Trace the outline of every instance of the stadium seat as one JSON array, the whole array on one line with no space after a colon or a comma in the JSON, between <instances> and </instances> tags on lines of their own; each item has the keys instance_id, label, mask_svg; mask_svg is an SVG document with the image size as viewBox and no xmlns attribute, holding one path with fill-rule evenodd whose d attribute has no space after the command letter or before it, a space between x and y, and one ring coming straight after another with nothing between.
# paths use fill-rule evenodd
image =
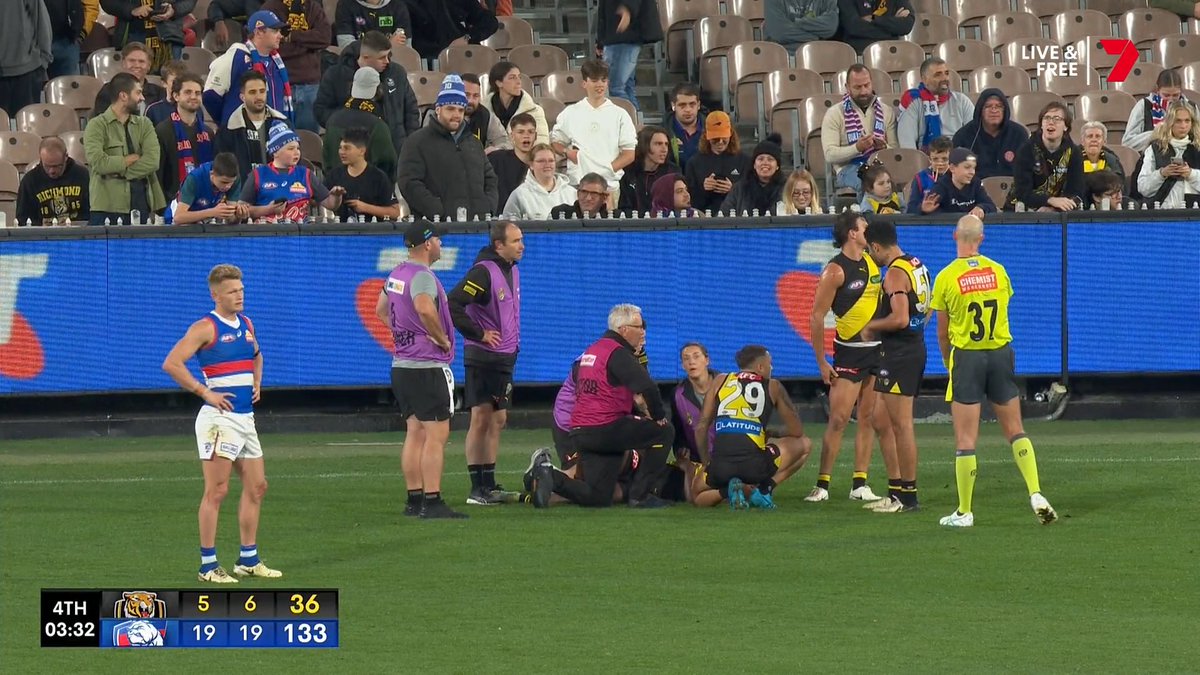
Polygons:
<instances>
[{"instance_id":1,"label":"stadium seat","mask_svg":"<svg viewBox=\"0 0 1200 675\"><path fill-rule=\"evenodd\" d=\"M534 35L532 27L526 20L512 16L496 16L501 26L494 34L480 43L494 50L503 58L515 47L534 44Z\"/></svg>"},{"instance_id":2,"label":"stadium seat","mask_svg":"<svg viewBox=\"0 0 1200 675\"><path fill-rule=\"evenodd\" d=\"M444 76L441 72L417 70L408 72L408 78L410 86L413 90L419 107L424 108L434 106L437 96L441 89L441 83Z\"/></svg>"},{"instance_id":3,"label":"stadium seat","mask_svg":"<svg viewBox=\"0 0 1200 675\"><path fill-rule=\"evenodd\" d=\"M904 39L920 45L928 52L933 50L937 45L944 41L959 38L958 24L950 17L940 14L923 14L918 10L913 30Z\"/></svg>"},{"instance_id":4,"label":"stadium seat","mask_svg":"<svg viewBox=\"0 0 1200 675\"><path fill-rule=\"evenodd\" d=\"M1183 22L1178 15L1165 9L1151 8L1128 10L1118 18L1117 23L1118 35L1133 40L1139 48L1150 45L1162 37L1167 37L1181 34L1183 29Z\"/></svg>"},{"instance_id":5,"label":"stadium seat","mask_svg":"<svg viewBox=\"0 0 1200 675\"><path fill-rule=\"evenodd\" d=\"M934 55L944 59L950 68L963 72L970 71L981 67L995 65L996 61L992 47L981 40L967 39L945 41L934 49Z\"/></svg>"},{"instance_id":6,"label":"stadium seat","mask_svg":"<svg viewBox=\"0 0 1200 675\"><path fill-rule=\"evenodd\" d=\"M509 53L507 59L519 67L523 75L528 75L535 83L540 82L548 73L556 71L570 70L570 60L568 54L561 48L551 45L525 45L514 47Z\"/></svg>"},{"instance_id":7,"label":"stadium seat","mask_svg":"<svg viewBox=\"0 0 1200 675\"><path fill-rule=\"evenodd\" d=\"M1044 91L1036 91L1016 94L1010 97L1011 116L1013 120L1026 126L1031 131L1040 124L1039 116L1042 108L1050 102L1066 103L1063 97L1055 93Z\"/></svg>"},{"instance_id":8,"label":"stadium seat","mask_svg":"<svg viewBox=\"0 0 1200 675\"><path fill-rule=\"evenodd\" d=\"M1136 64L1123 82L1109 84L1112 89L1119 90L1137 97L1147 95L1157 87L1157 78L1164 68L1160 64L1143 62ZM1188 62L1186 59L1174 63ZM1200 60L1199 55L1196 60Z\"/></svg>"},{"instance_id":9,"label":"stadium seat","mask_svg":"<svg viewBox=\"0 0 1200 675\"><path fill-rule=\"evenodd\" d=\"M1076 97L1085 92L1102 88L1102 79L1098 72L1093 69L1079 68L1075 76L1062 76L1054 74L1048 71L1043 73L1038 80L1041 91L1052 92L1066 99L1068 103L1073 103Z\"/></svg>"},{"instance_id":10,"label":"stadium seat","mask_svg":"<svg viewBox=\"0 0 1200 675\"><path fill-rule=\"evenodd\" d=\"M499 60L499 56L493 49L480 45L452 45L445 48L438 56L438 67L440 72L461 74L466 73L487 73L494 64Z\"/></svg>"},{"instance_id":11,"label":"stadium seat","mask_svg":"<svg viewBox=\"0 0 1200 675\"><path fill-rule=\"evenodd\" d=\"M1183 66L1179 71L1183 82L1184 89L1200 90L1200 62L1192 62Z\"/></svg>"},{"instance_id":12,"label":"stadium seat","mask_svg":"<svg viewBox=\"0 0 1200 675\"><path fill-rule=\"evenodd\" d=\"M899 76L908 69L920 66L926 57L924 48L915 43L901 40L885 40L870 44L863 53L863 64L869 67L881 70L891 75Z\"/></svg>"},{"instance_id":13,"label":"stadium seat","mask_svg":"<svg viewBox=\"0 0 1200 675\"><path fill-rule=\"evenodd\" d=\"M693 43L699 63L699 72L698 81L703 92L710 97L720 94L724 109L728 109L727 89L728 57L729 49L736 44L753 40L753 30L750 22L742 17L721 15L704 17L695 22Z\"/></svg>"},{"instance_id":14,"label":"stadium seat","mask_svg":"<svg viewBox=\"0 0 1200 675\"><path fill-rule=\"evenodd\" d=\"M398 64L404 68L406 73L410 73L423 70L423 62L418 52L410 46L406 45L400 46L393 46L391 50L391 61Z\"/></svg>"},{"instance_id":15,"label":"stadium seat","mask_svg":"<svg viewBox=\"0 0 1200 675\"><path fill-rule=\"evenodd\" d=\"M308 158L319 168L323 168L323 142L320 135L309 130L301 129L296 132L300 139L301 153L302 157Z\"/></svg>"},{"instance_id":16,"label":"stadium seat","mask_svg":"<svg viewBox=\"0 0 1200 675\"><path fill-rule=\"evenodd\" d=\"M1147 0L1084 0L1084 8L1099 11L1111 17L1116 17L1131 9L1135 9L1144 8L1148 6Z\"/></svg>"},{"instance_id":17,"label":"stadium seat","mask_svg":"<svg viewBox=\"0 0 1200 675\"><path fill-rule=\"evenodd\" d=\"M642 121L641 113L637 109L628 99L614 97L609 99L619 107L625 110L633 121L635 125L635 129L640 131L644 125Z\"/></svg>"},{"instance_id":18,"label":"stadium seat","mask_svg":"<svg viewBox=\"0 0 1200 675\"><path fill-rule=\"evenodd\" d=\"M16 201L19 189L20 178L17 169L9 162L0 159L0 209L6 216L6 221L9 227L16 227Z\"/></svg>"},{"instance_id":19,"label":"stadium seat","mask_svg":"<svg viewBox=\"0 0 1200 675\"><path fill-rule=\"evenodd\" d=\"M883 96L894 93L898 93L900 77L893 78L893 75L876 68L868 68L871 74L873 87L876 94ZM835 75L835 79L832 88L832 93L841 95L845 90L846 75L844 70Z\"/></svg>"},{"instance_id":20,"label":"stadium seat","mask_svg":"<svg viewBox=\"0 0 1200 675\"><path fill-rule=\"evenodd\" d=\"M7 161L14 165L19 171L24 172L29 165L39 163L39 146L42 139L35 134L22 131L14 131L12 132L0 132L0 159Z\"/></svg>"},{"instance_id":21,"label":"stadium seat","mask_svg":"<svg viewBox=\"0 0 1200 675\"><path fill-rule=\"evenodd\" d=\"M1046 19L1062 12L1074 11L1080 9L1080 4L1079 0L1017 0L1018 4L1018 10L1022 9L1039 17L1039 18Z\"/></svg>"},{"instance_id":22,"label":"stadium seat","mask_svg":"<svg viewBox=\"0 0 1200 675\"><path fill-rule=\"evenodd\" d=\"M734 96L734 111L739 121L758 120L761 128L765 128L765 111L761 110L762 95L761 90L766 74L772 71L790 67L789 57L785 48L777 43L760 41L753 41L732 46L728 58L728 80L731 92Z\"/></svg>"},{"instance_id":23,"label":"stadium seat","mask_svg":"<svg viewBox=\"0 0 1200 675\"><path fill-rule=\"evenodd\" d=\"M858 62L858 56L853 47L846 43L833 41L813 41L800 46L795 53L796 67L811 70L819 73L832 85L835 81L836 73L844 73L849 66Z\"/></svg>"},{"instance_id":24,"label":"stadium seat","mask_svg":"<svg viewBox=\"0 0 1200 675\"><path fill-rule=\"evenodd\" d=\"M894 189L902 189L910 183L915 175L930 165L928 156L920 150L909 148L900 148L898 149L887 149L877 153L888 170L892 178Z\"/></svg>"},{"instance_id":25,"label":"stadium seat","mask_svg":"<svg viewBox=\"0 0 1200 675\"><path fill-rule=\"evenodd\" d=\"M565 104L571 104L583 99L586 95L582 87L582 76L576 71L556 71L546 75L541 84L542 95L554 98Z\"/></svg>"},{"instance_id":26,"label":"stadium seat","mask_svg":"<svg viewBox=\"0 0 1200 675\"><path fill-rule=\"evenodd\" d=\"M998 209L1002 209L1012 185L1013 181L1012 177L1006 176L995 176L981 179L981 185Z\"/></svg>"},{"instance_id":27,"label":"stadium seat","mask_svg":"<svg viewBox=\"0 0 1200 675\"><path fill-rule=\"evenodd\" d=\"M960 33L970 38L979 38L982 24L985 18L991 15L1013 12L1013 8L1009 0L948 0L948 16L958 24Z\"/></svg>"},{"instance_id":28,"label":"stadium seat","mask_svg":"<svg viewBox=\"0 0 1200 675\"><path fill-rule=\"evenodd\" d=\"M31 104L18 111L16 118L16 126L19 131L26 131L37 135L43 138L59 135L66 132L81 130L80 117L73 108L63 105L50 103L48 104Z\"/></svg>"},{"instance_id":29,"label":"stadium seat","mask_svg":"<svg viewBox=\"0 0 1200 675\"><path fill-rule=\"evenodd\" d=\"M726 0L727 9L729 14L739 16L748 19L756 32L760 33L765 19L765 12L763 0Z\"/></svg>"},{"instance_id":30,"label":"stadium seat","mask_svg":"<svg viewBox=\"0 0 1200 675\"><path fill-rule=\"evenodd\" d=\"M201 46L216 55L220 55L224 53L230 45L229 43L218 41L215 32L208 32L201 40ZM241 41L244 37L244 28L243 23L232 19L224 19L227 28L230 41ZM333 13L328 16L332 17Z\"/></svg>"},{"instance_id":31,"label":"stadium seat","mask_svg":"<svg viewBox=\"0 0 1200 675\"><path fill-rule=\"evenodd\" d=\"M209 72L210 67L216 56L208 50L201 47L183 47L181 55L181 60L187 64L190 71L202 78L206 78Z\"/></svg>"},{"instance_id":32,"label":"stadium seat","mask_svg":"<svg viewBox=\"0 0 1200 675\"><path fill-rule=\"evenodd\" d=\"M1104 124L1109 132L1105 143L1119 143L1125 130L1129 115L1135 104L1134 97L1124 92L1109 90L1107 91L1092 91L1081 94L1075 104L1075 113L1079 123L1074 125L1075 129L1081 131L1083 121L1098 121Z\"/></svg>"},{"instance_id":33,"label":"stadium seat","mask_svg":"<svg viewBox=\"0 0 1200 675\"><path fill-rule=\"evenodd\" d=\"M800 109L800 136L803 140L805 153L804 159L805 165L816 179L823 182L823 193L832 197L832 168L826 162L820 139L822 122L828 109L841 104L843 96L835 94L805 99Z\"/></svg>"},{"instance_id":34,"label":"stadium seat","mask_svg":"<svg viewBox=\"0 0 1200 675\"><path fill-rule=\"evenodd\" d=\"M967 79L969 91L977 94L988 88L996 87L1000 89L1010 96L1017 93L1032 91L1032 85L1030 75L1024 70L1016 66L994 65L976 69L969 74Z\"/></svg>"},{"instance_id":35,"label":"stadium seat","mask_svg":"<svg viewBox=\"0 0 1200 675\"><path fill-rule=\"evenodd\" d=\"M1022 38L1043 38L1043 27L1040 19L1028 12L1006 12L991 15L986 18L981 27L981 39L995 49L1014 40Z\"/></svg>"},{"instance_id":36,"label":"stadium seat","mask_svg":"<svg viewBox=\"0 0 1200 675\"><path fill-rule=\"evenodd\" d=\"M8 114L4 109L0 109L0 132L7 131L11 131L11 122L10 118Z\"/></svg>"},{"instance_id":37,"label":"stadium seat","mask_svg":"<svg viewBox=\"0 0 1200 675\"><path fill-rule=\"evenodd\" d=\"M721 15L721 8L718 0L664 0L661 4L661 14L664 25L667 27L665 44L669 66L673 71L682 72L687 69L687 33L691 31L695 23L704 17ZM696 55L701 54L697 48Z\"/></svg>"},{"instance_id":38,"label":"stadium seat","mask_svg":"<svg viewBox=\"0 0 1200 675\"><path fill-rule=\"evenodd\" d=\"M1073 46L1076 53L1076 60L1080 67L1090 67L1105 75L1109 72L1118 59L1118 55L1109 55L1103 46L1101 40L1110 36L1089 36L1080 39Z\"/></svg>"},{"instance_id":39,"label":"stadium seat","mask_svg":"<svg viewBox=\"0 0 1200 675\"><path fill-rule=\"evenodd\" d=\"M101 49L110 48L113 46L111 36L106 28L97 22L93 22L92 29L87 36L80 43L80 54L85 56Z\"/></svg>"},{"instance_id":40,"label":"stadium seat","mask_svg":"<svg viewBox=\"0 0 1200 675\"><path fill-rule=\"evenodd\" d=\"M818 72L806 70L781 69L768 73L765 81L764 94L764 110L770 114L770 128L782 136L782 144L785 149L790 147L794 158L798 158L802 139L799 134L800 118L799 107L806 98L813 96L826 96L825 81Z\"/></svg>"},{"instance_id":41,"label":"stadium seat","mask_svg":"<svg viewBox=\"0 0 1200 675\"><path fill-rule=\"evenodd\" d=\"M566 106L560 101L550 97L542 97L534 100L542 107L545 115L548 127L552 129L558 116Z\"/></svg>"},{"instance_id":42,"label":"stadium seat","mask_svg":"<svg viewBox=\"0 0 1200 675\"><path fill-rule=\"evenodd\" d=\"M1135 167L1138 161L1142 156L1141 152L1125 146L1117 144L1110 144L1106 146L1116 154L1127 176L1133 178L1131 174Z\"/></svg>"},{"instance_id":43,"label":"stadium seat","mask_svg":"<svg viewBox=\"0 0 1200 675\"><path fill-rule=\"evenodd\" d=\"M1200 35L1172 35L1159 38L1151 49L1150 60L1162 65L1170 64L1175 65L1200 60Z\"/></svg>"},{"instance_id":44,"label":"stadium seat","mask_svg":"<svg viewBox=\"0 0 1200 675\"><path fill-rule=\"evenodd\" d=\"M1050 37L1061 45L1071 44L1083 38L1092 36L1105 37L1111 37L1113 33L1111 19L1103 13L1093 10L1074 10L1057 13L1049 23L1050 29Z\"/></svg>"},{"instance_id":45,"label":"stadium seat","mask_svg":"<svg viewBox=\"0 0 1200 675\"><path fill-rule=\"evenodd\" d=\"M70 131L59 136L66 146L68 155L82 166L86 167L87 163L86 154L83 142L83 131Z\"/></svg>"},{"instance_id":46,"label":"stadium seat","mask_svg":"<svg viewBox=\"0 0 1200 675\"><path fill-rule=\"evenodd\" d=\"M1003 45L999 50L1002 64L1016 66L1024 69L1028 72L1035 75L1037 71L1037 64L1041 61L1036 56L1035 48L1044 48L1057 46L1056 42L1048 38L1018 38Z\"/></svg>"},{"instance_id":47,"label":"stadium seat","mask_svg":"<svg viewBox=\"0 0 1200 675\"><path fill-rule=\"evenodd\" d=\"M62 76L49 81L44 88L44 94L47 102L63 105L74 109L77 115L83 116L89 113L94 106L95 100L103 84L98 78L87 76Z\"/></svg>"},{"instance_id":48,"label":"stadium seat","mask_svg":"<svg viewBox=\"0 0 1200 675\"><path fill-rule=\"evenodd\" d=\"M101 49L90 54L87 61L88 65L88 70L103 83L107 82L117 73L122 71L120 59L120 54L113 49Z\"/></svg>"}]
</instances>

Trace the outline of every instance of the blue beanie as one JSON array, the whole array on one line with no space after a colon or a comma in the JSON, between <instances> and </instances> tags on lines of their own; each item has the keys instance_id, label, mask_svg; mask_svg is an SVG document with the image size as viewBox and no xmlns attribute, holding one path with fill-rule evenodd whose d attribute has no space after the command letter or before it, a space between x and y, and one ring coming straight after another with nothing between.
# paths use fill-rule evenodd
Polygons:
<instances>
[{"instance_id":1,"label":"blue beanie","mask_svg":"<svg viewBox=\"0 0 1200 675\"><path fill-rule=\"evenodd\" d=\"M444 77L441 88L436 100L436 107L440 107L446 105L457 105L465 108L467 105L467 101L464 84L460 76L456 74L449 74Z\"/></svg>"},{"instance_id":2,"label":"blue beanie","mask_svg":"<svg viewBox=\"0 0 1200 675\"><path fill-rule=\"evenodd\" d=\"M273 155L278 152L289 143L293 142L300 143L300 138L284 121L278 120L271 127L269 133L267 147L268 152Z\"/></svg>"}]
</instances>

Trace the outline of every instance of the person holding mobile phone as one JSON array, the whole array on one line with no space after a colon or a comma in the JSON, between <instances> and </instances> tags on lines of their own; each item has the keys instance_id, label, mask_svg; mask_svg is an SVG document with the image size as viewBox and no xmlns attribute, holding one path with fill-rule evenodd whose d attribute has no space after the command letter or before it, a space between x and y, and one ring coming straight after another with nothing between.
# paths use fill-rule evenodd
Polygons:
<instances>
[{"instance_id":1,"label":"person holding mobile phone","mask_svg":"<svg viewBox=\"0 0 1200 675\"><path fill-rule=\"evenodd\" d=\"M737 183L750 172L751 159L741 150L739 137L727 113L719 110L706 115L704 126L704 134L700 141L698 151L689 161L685 170L685 178L692 201L692 207L702 213L707 211L716 212Z\"/></svg>"},{"instance_id":2,"label":"person holding mobile phone","mask_svg":"<svg viewBox=\"0 0 1200 675\"><path fill-rule=\"evenodd\" d=\"M1185 208L1187 203L1186 195L1200 194L1200 143L1200 129L1197 125L1193 108L1182 102L1176 102L1167 109L1164 121L1154 130L1151 142L1145 153L1140 173L1137 178L1137 187L1146 202L1167 209Z\"/></svg>"},{"instance_id":3,"label":"person holding mobile phone","mask_svg":"<svg viewBox=\"0 0 1200 675\"><path fill-rule=\"evenodd\" d=\"M896 115L894 109L877 97L874 91L870 70L862 64L855 64L846 69L846 89L841 104L828 107L822 122L820 142L827 162L831 163L836 177L834 186L861 191L859 168L879 150L900 147L897 138Z\"/></svg>"},{"instance_id":4,"label":"person holding mobile phone","mask_svg":"<svg viewBox=\"0 0 1200 675\"><path fill-rule=\"evenodd\" d=\"M268 164L255 166L241 193L241 200L249 205L249 216L273 222L304 222L310 215L312 202L316 201L326 208L336 211L340 206L345 189L341 187L327 188L317 180L313 170L301 164L300 142L298 136L284 121L275 121L270 128L268 150L273 160Z\"/></svg>"}]
</instances>

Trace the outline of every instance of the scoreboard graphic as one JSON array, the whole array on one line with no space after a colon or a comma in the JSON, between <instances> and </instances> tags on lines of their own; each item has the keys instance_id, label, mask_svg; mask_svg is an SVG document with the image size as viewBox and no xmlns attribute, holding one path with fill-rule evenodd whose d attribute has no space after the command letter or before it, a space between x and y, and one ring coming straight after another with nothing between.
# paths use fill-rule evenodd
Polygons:
<instances>
[{"instance_id":1,"label":"scoreboard graphic","mask_svg":"<svg viewBox=\"0 0 1200 675\"><path fill-rule=\"evenodd\" d=\"M225 591L221 590L63 589L43 589L41 593L41 647L144 648L277 648L326 649L339 647L339 599L337 589Z\"/></svg>"}]
</instances>

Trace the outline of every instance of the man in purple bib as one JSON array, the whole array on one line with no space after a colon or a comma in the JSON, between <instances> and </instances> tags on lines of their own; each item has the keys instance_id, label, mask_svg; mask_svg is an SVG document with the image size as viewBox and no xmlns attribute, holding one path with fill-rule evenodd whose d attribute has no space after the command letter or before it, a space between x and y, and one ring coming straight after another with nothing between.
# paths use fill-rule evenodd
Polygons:
<instances>
[{"instance_id":1,"label":"man in purple bib","mask_svg":"<svg viewBox=\"0 0 1200 675\"><path fill-rule=\"evenodd\" d=\"M407 487L407 502L403 515L423 518L467 518L464 514L452 510L441 498L441 481L444 463L444 451L450 429L449 421L454 409L453 398L454 379L450 367L454 353L454 339L446 292L430 268L441 256L440 234L434 224L420 218L409 225L404 236L409 258L389 274L376 305L376 314L393 335L392 389L407 427L402 454L402 469Z\"/></svg>"},{"instance_id":2,"label":"man in purple bib","mask_svg":"<svg viewBox=\"0 0 1200 675\"><path fill-rule=\"evenodd\" d=\"M465 403L471 410L471 422L466 436L465 449L472 489L466 503L474 505L492 505L515 500L518 494L505 492L495 481L495 469L501 430L505 427L511 400L513 373L520 343L520 274L516 265L523 255L524 245L521 229L511 221L497 221L490 227L490 243L478 255L474 265L449 295L449 306L454 325L466 341L464 351L466 380Z\"/></svg>"}]
</instances>

